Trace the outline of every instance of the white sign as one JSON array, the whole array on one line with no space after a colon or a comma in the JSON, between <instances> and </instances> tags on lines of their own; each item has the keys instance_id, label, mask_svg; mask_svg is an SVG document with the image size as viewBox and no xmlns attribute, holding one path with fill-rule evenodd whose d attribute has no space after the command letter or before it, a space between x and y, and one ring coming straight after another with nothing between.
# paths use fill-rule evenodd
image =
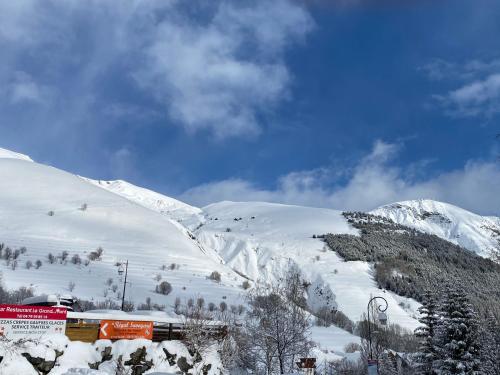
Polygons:
<instances>
[{"instance_id":1,"label":"white sign","mask_svg":"<svg viewBox=\"0 0 500 375\"><path fill-rule=\"evenodd\" d=\"M0 305L0 336L5 337L10 340L27 339L38 339L44 335L54 333L65 334L67 310L64 308L37 306L11 305Z\"/></svg>"}]
</instances>

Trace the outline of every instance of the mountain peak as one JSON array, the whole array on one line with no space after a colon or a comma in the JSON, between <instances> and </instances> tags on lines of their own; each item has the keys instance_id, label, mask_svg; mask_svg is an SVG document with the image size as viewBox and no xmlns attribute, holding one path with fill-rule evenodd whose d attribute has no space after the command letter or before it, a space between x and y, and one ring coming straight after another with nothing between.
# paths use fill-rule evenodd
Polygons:
<instances>
[{"instance_id":1,"label":"mountain peak","mask_svg":"<svg viewBox=\"0 0 500 375\"><path fill-rule=\"evenodd\" d=\"M0 148L0 159L16 159L33 162L33 161L29 156L19 153L2 148Z\"/></svg>"},{"instance_id":2,"label":"mountain peak","mask_svg":"<svg viewBox=\"0 0 500 375\"><path fill-rule=\"evenodd\" d=\"M388 218L400 224L405 225L430 234L434 234L442 238L475 252L479 255L487 257L493 252L500 252L500 218L481 216L451 204L427 199L419 199L393 203L377 208L369 213Z\"/></svg>"},{"instance_id":3,"label":"mountain peak","mask_svg":"<svg viewBox=\"0 0 500 375\"><path fill-rule=\"evenodd\" d=\"M142 206L162 214L165 214L174 220L181 221L197 214L201 213L201 209L187 204L178 200L145 188L137 186L123 180L112 180L108 181L104 180L95 180L84 178L87 181L104 189L119 195Z\"/></svg>"}]
</instances>

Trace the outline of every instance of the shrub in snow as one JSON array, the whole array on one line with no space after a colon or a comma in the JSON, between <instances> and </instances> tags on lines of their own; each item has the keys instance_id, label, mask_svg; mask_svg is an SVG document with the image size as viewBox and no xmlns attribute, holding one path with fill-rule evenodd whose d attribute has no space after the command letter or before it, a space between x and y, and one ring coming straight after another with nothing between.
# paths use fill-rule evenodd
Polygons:
<instances>
[{"instance_id":1,"label":"shrub in snow","mask_svg":"<svg viewBox=\"0 0 500 375\"><path fill-rule=\"evenodd\" d=\"M227 310L227 306L226 302L221 302L219 305L219 309L221 312L225 312Z\"/></svg>"},{"instance_id":2,"label":"shrub in snow","mask_svg":"<svg viewBox=\"0 0 500 375\"><path fill-rule=\"evenodd\" d=\"M43 265L41 264L43 264L41 260L36 260L35 264L35 268L38 269Z\"/></svg>"},{"instance_id":3,"label":"shrub in snow","mask_svg":"<svg viewBox=\"0 0 500 375\"><path fill-rule=\"evenodd\" d=\"M50 211L47 213L49 217L50 216L54 216L55 212L54 214L54 211L50 210L52 211Z\"/></svg>"},{"instance_id":4,"label":"shrub in snow","mask_svg":"<svg viewBox=\"0 0 500 375\"><path fill-rule=\"evenodd\" d=\"M247 280L245 280L242 284L242 288L246 290L250 288L250 286L251 286L249 281Z\"/></svg>"},{"instance_id":5,"label":"shrub in snow","mask_svg":"<svg viewBox=\"0 0 500 375\"><path fill-rule=\"evenodd\" d=\"M100 246L99 248L94 251L93 250L90 254L89 252L88 259L91 261L96 261L101 260L102 255L104 251Z\"/></svg>"},{"instance_id":6,"label":"shrub in snow","mask_svg":"<svg viewBox=\"0 0 500 375\"><path fill-rule=\"evenodd\" d=\"M9 247L5 247L2 254L3 254L2 258L6 260L7 260L11 259L12 255L12 251Z\"/></svg>"},{"instance_id":7,"label":"shrub in snow","mask_svg":"<svg viewBox=\"0 0 500 375\"><path fill-rule=\"evenodd\" d=\"M196 303L198 308L203 309L205 304L205 300L201 297L197 299Z\"/></svg>"},{"instance_id":8,"label":"shrub in snow","mask_svg":"<svg viewBox=\"0 0 500 375\"><path fill-rule=\"evenodd\" d=\"M360 344L352 342L352 343L347 344L344 348L344 352L347 353L361 352L362 348Z\"/></svg>"},{"instance_id":9,"label":"shrub in snow","mask_svg":"<svg viewBox=\"0 0 500 375\"><path fill-rule=\"evenodd\" d=\"M28 260L25 265L26 269L31 269L33 267L33 263L32 262Z\"/></svg>"},{"instance_id":10,"label":"shrub in snow","mask_svg":"<svg viewBox=\"0 0 500 375\"><path fill-rule=\"evenodd\" d=\"M221 276L219 272L215 271L213 271L208 277L208 279L218 282L222 281L221 280Z\"/></svg>"},{"instance_id":11,"label":"shrub in snow","mask_svg":"<svg viewBox=\"0 0 500 375\"><path fill-rule=\"evenodd\" d=\"M74 254L71 259L71 263L75 265L80 265L82 262L80 256L78 254Z\"/></svg>"},{"instance_id":12,"label":"shrub in snow","mask_svg":"<svg viewBox=\"0 0 500 375\"><path fill-rule=\"evenodd\" d=\"M49 264L54 264L56 259L54 255L52 253L48 253L47 257Z\"/></svg>"},{"instance_id":13,"label":"shrub in snow","mask_svg":"<svg viewBox=\"0 0 500 375\"><path fill-rule=\"evenodd\" d=\"M76 285L75 282L71 281L68 284L68 289L71 293L74 290Z\"/></svg>"},{"instance_id":14,"label":"shrub in snow","mask_svg":"<svg viewBox=\"0 0 500 375\"><path fill-rule=\"evenodd\" d=\"M172 289L172 288L171 284L166 281L162 281L161 283L157 285L155 291L160 294L167 295L171 293Z\"/></svg>"},{"instance_id":15,"label":"shrub in snow","mask_svg":"<svg viewBox=\"0 0 500 375\"><path fill-rule=\"evenodd\" d=\"M134 311L135 307L134 303L131 301L127 301L126 299L123 304L123 311L128 312Z\"/></svg>"},{"instance_id":16,"label":"shrub in snow","mask_svg":"<svg viewBox=\"0 0 500 375\"><path fill-rule=\"evenodd\" d=\"M180 297L176 297L174 303L174 311L178 316L181 312L181 301Z\"/></svg>"}]
</instances>

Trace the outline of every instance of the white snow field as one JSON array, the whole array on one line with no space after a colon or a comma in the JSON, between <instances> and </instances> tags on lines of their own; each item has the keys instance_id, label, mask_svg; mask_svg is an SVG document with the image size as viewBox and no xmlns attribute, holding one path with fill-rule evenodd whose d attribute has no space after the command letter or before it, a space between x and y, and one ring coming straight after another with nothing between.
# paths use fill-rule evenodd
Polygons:
<instances>
[{"instance_id":1,"label":"white snow field","mask_svg":"<svg viewBox=\"0 0 500 375\"><path fill-rule=\"evenodd\" d=\"M446 203L423 199L417 200L399 202L383 206L369 213L376 215L386 217L398 223L414 228L423 232L436 235L453 243L475 252L479 255L485 257L490 257L492 251L500 252L500 217L487 217L478 215L458 207Z\"/></svg>"}]
</instances>

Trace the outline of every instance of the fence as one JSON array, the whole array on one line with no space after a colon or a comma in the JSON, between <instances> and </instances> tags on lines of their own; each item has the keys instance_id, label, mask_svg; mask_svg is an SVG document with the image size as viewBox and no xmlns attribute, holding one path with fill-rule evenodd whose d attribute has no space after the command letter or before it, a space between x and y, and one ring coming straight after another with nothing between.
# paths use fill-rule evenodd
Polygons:
<instances>
[{"instance_id":1,"label":"fence","mask_svg":"<svg viewBox=\"0 0 500 375\"><path fill-rule=\"evenodd\" d=\"M66 326L66 335L72 341L79 341L93 343L99 338L100 320L142 321L153 322L153 334L152 341L159 342L169 340L179 340L183 338L186 327L185 322L179 318L162 317L151 315L140 315L126 314L121 312L113 313L105 312L101 313L97 312L86 313L72 312L67 312L68 322ZM206 322L206 326L204 329L208 334L219 337L225 335L225 326L220 322L214 321Z\"/></svg>"}]
</instances>

